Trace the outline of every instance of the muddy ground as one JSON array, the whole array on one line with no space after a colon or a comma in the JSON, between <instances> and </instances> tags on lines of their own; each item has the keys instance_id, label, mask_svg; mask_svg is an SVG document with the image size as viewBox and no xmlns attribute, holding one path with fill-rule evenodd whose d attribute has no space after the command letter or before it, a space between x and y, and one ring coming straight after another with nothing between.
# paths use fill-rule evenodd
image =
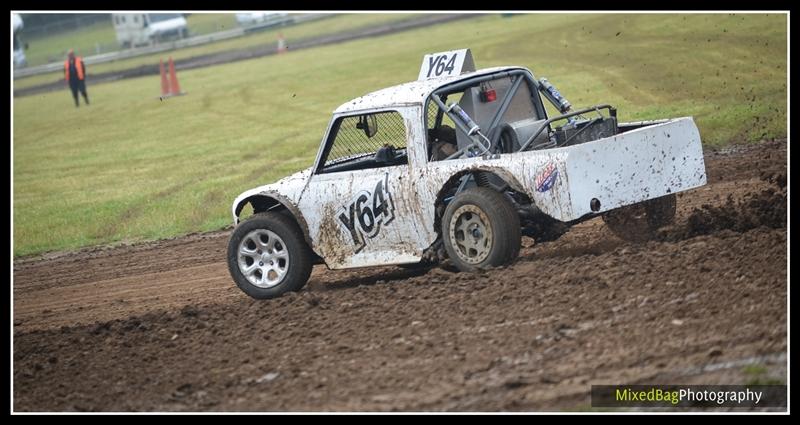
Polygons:
<instances>
[{"instance_id":1,"label":"muddy ground","mask_svg":"<svg viewBox=\"0 0 800 425\"><path fill-rule=\"evenodd\" d=\"M13 408L17 411L265 411L588 410L590 384L681 383L728 384L786 382L787 314L786 140L706 151L709 185L678 196L678 220L651 241L636 245L616 239L598 218L575 227L557 241L538 244L525 238L520 260L508 268L479 274L455 273L438 267L427 272L392 267L334 272L317 265L305 291L269 301L253 301L234 286L223 261L228 232L194 235L160 242L46 255L14 262Z\"/></svg>"}]
</instances>

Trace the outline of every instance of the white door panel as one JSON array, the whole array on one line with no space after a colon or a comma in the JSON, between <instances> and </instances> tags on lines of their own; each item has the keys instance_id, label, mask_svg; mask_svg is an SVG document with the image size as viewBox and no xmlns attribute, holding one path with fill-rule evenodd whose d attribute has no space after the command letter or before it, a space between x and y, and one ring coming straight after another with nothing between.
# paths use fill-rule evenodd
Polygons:
<instances>
[{"instance_id":1,"label":"white door panel","mask_svg":"<svg viewBox=\"0 0 800 425\"><path fill-rule=\"evenodd\" d=\"M357 267L384 264L398 264L419 261L422 250L416 224L419 216L407 213L415 209L408 203L418 201L410 198L400 187L409 179L408 165L314 175L300 202L301 210L309 212L309 231L315 249L331 268Z\"/></svg>"}]
</instances>

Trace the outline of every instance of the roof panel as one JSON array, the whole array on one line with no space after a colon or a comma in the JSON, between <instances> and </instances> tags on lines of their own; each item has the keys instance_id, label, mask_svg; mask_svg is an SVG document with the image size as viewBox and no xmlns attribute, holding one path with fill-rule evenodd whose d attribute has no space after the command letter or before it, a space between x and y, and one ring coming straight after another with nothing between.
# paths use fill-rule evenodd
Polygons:
<instances>
[{"instance_id":1,"label":"roof panel","mask_svg":"<svg viewBox=\"0 0 800 425\"><path fill-rule=\"evenodd\" d=\"M510 66L487 68L455 76L434 78L409 82L382 89L354 99L339 106L333 113L344 113L369 109L391 107L391 106L420 104L434 91L440 87L455 82L473 77L511 69L525 69L520 67Z\"/></svg>"}]
</instances>

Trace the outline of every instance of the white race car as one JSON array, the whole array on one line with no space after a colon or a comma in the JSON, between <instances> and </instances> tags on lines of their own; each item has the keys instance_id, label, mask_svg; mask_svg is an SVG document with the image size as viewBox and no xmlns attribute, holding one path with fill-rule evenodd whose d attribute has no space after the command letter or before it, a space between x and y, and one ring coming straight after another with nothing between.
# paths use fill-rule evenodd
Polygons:
<instances>
[{"instance_id":1,"label":"white race car","mask_svg":"<svg viewBox=\"0 0 800 425\"><path fill-rule=\"evenodd\" d=\"M232 210L235 227L227 251L229 270L238 287L253 298L270 298L304 287L314 263L323 263L332 269L393 265L428 264L447 259L464 272L510 264L519 254L522 234L538 240L553 240L575 223L601 215L616 234L629 239L642 239L674 219L676 194L706 184L706 173L699 133L692 117L618 124L615 109L606 104L575 110L546 79L537 80L529 69L512 66L475 70L469 49L426 55L417 81L386 88L349 101L335 110L312 167L271 184L248 190L234 200ZM543 100L552 102L561 115L549 118ZM240 216L248 203L254 213L243 221Z\"/></svg>"}]
</instances>

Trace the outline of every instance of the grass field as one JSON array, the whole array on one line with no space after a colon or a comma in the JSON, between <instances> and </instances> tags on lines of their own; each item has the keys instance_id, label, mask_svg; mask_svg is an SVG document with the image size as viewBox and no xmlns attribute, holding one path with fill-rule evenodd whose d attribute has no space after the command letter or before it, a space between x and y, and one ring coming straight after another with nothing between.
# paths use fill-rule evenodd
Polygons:
<instances>
[{"instance_id":1,"label":"grass field","mask_svg":"<svg viewBox=\"0 0 800 425\"><path fill-rule=\"evenodd\" d=\"M96 22L77 31L66 32L47 36L32 38L26 37L23 29L23 39L30 47L24 52L29 66L35 66L53 62L63 61L66 57L66 52L72 48L79 54L85 56L96 54L96 44L100 44L104 52L117 49L116 35L110 17L107 22Z\"/></svg>"},{"instance_id":2,"label":"grass field","mask_svg":"<svg viewBox=\"0 0 800 425\"><path fill-rule=\"evenodd\" d=\"M71 48L81 55L86 56L96 54L96 44L100 45L102 54L119 48L110 13L107 20L93 23L79 30L33 37L26 37L23 31L23 38L29 44L29 48L26 52L29 66L34 66L56 61L62 61L67 51ZM233 28L238 25L234 14L216 13L195 13L186 18L188 27L192 35L201 35Z\"/></svg>"},{"instance_id":3,"label":"grass field","mask_svg":"<svg viewBox=\"0 0 800 425\"><path fill-rule=\"evenodd\" d=\"M191 35L202 35L220 31L229 30L238 26L235 16L235 14L225 13L195 13L187 17L187 25L189 28Z\"/></svg>"},{"instance_id":4,"label":"grass field","mask_svg":"<svg viewBox=\"0 0 800 425\"><path fill-rule=\"evenodd\" d=\"M332 110L349 99L391 85L415 79L423 53L471 47L478 67L515 64L530 67L537 77L547 76L576 107L605 102L617 106L621 121L693 115L706 144L785 136L787 113L787 47L785 15L600 15L529 15L507 18L488 16L390 35L179 73L179 79L188 95L159 102L159 76L153 76L88 87L93 105L76 109L67 91L13 99L14 253L20 255L113 242L163 238L190 232L218 229L230 224L230 203L240 191L271 181L311 165Z\"/></svg>"},{"instance_id":5,"label":"grass field","mask_svg":"<svg viewBox=\"0 0 800 425\"><path fill-rule=\"evenodd\" d=\"M250 34L246 36L183 49L132 58L89 66L87 72L93 74L121 70L140 66L157 64L160 58L171 56L176 60L212 53L277 43L277 32L282 32L290 46L293 41L326 34L331 34L391 22L399 21L411 18L415 14L345 14L328 17L322 19ZM230 29L229 25L236 25L234 14L193 14L186 19L193 34L213 32L212 29L217 27L221 30ZM76 48L76 52L87 56L94 53L94 41L78 43L69 40L77 38L88 40L92 37L88 34L83 34L82 30L77 36L69 36L66 41L55 38L47 43L53 46L47 50L56 52L58 57L62 57L70 46L86 45L90 50ZM14 87L18 89L59 81L63 78L62 72L58 71L14 80ZM116 41L113 28L109 22L110 36L115 44ZM33 47L28 51L34 51Z\"/></svg>"}]
</instances>

